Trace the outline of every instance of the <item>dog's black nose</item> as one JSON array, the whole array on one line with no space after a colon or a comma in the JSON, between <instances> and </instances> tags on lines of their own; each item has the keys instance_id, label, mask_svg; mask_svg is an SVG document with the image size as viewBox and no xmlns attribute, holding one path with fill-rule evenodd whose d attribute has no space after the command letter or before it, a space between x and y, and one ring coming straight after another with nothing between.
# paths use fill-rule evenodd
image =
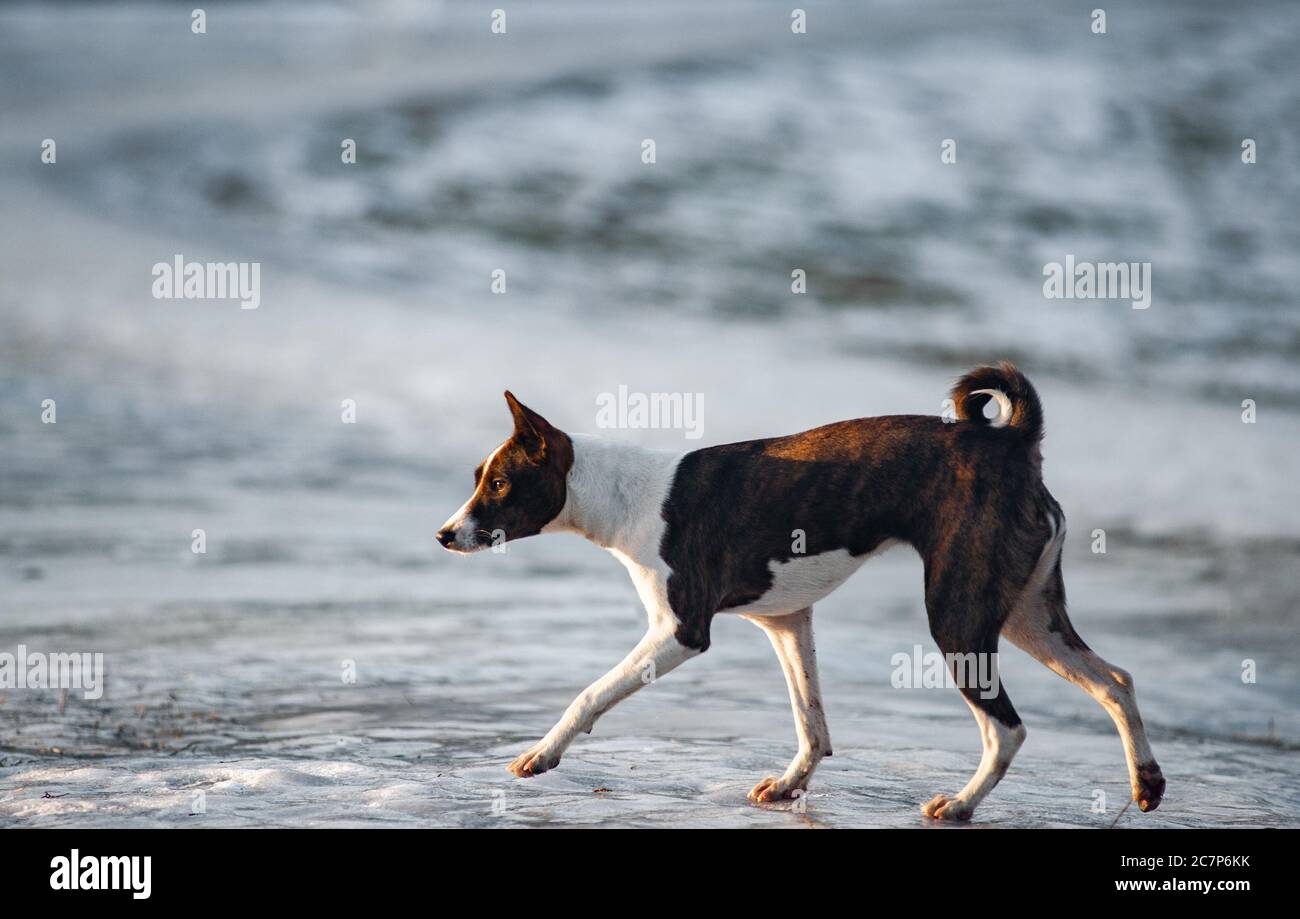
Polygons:
<instances>
[{"instance_id":1,"label":"dog's black nose","mask_svg":"<svg viewBox=\"0 0 1300 919\"><path fill-rule=\"evenodd\" d=\"M456 534L454 530L448 529L444 529L437 532L436 537L437 541L445 548L449 547L456 539Z\"/></svg>"}]
</instances>

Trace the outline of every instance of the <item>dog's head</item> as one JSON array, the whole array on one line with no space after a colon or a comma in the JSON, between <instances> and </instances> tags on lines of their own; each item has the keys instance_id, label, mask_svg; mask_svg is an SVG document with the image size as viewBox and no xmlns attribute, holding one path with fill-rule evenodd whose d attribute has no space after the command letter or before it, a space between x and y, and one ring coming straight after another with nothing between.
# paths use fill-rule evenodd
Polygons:
<instances>
[{"instance_id":1,"label":"dog's head","mask_svg":"<svg viewBox=\"0 0 1300 919\"><path fill-rule=\"evenodd\" d=\"M438 542L449 551L467 553L536 534L559 515L566 501L566 477L573 464L573 445L568 436L521 403L507 390L505 397L514 420L514 434L474 469L475 490L467 502L443 526L436 535Z\"/></svg>"}]
</instances>

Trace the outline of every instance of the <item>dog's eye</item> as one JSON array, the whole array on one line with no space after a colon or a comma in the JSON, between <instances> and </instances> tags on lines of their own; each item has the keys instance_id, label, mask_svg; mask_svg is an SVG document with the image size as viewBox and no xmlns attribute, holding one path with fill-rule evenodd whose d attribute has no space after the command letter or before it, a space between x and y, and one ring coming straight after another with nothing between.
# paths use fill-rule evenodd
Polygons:
<instances>
[{"instance_id":1,"label":"dog's eye","mask_svg":"<svg viewBox=\"0 0 1300 919\"><path fill-rule=\"evenodd\" d=\"M491 480L489 484L491 488L494 492L499 492L504 491L508 484L506 479L498 477Z\"/></svg>"}]
</instances>

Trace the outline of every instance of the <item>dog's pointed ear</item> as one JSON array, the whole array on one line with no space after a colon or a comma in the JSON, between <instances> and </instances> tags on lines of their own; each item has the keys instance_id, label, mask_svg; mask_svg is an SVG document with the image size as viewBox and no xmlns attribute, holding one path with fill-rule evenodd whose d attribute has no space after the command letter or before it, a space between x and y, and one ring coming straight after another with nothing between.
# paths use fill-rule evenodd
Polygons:
<instances>
[{"instance_id":1,"label":"dog's pointed ear","mask_svg":"<svg viewBox=\"0 0 1300 919\"><path fill-rule=\"evenodd\" d=\"M515 424L514 438L524 449L531 459L539 460L545 456L548 443L556 440L557 430L540 415L519 402L509 390L504 395L511 412Z\"/></svg>"}]
</instances>

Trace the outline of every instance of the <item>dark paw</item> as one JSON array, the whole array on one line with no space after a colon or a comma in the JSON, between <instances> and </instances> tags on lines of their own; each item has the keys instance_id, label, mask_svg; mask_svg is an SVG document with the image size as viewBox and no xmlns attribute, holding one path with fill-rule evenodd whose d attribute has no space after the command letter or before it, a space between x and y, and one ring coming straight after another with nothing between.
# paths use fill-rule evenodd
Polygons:
<instances>
[{"instance_id":1,"label":"dark paw","mask_svg":"<svg viewBox=\"0 0 1300 919\"><path fill-rule=\"evenodd\" d=\"M1144 812L1154 811L1159 805L1165 792L1166 782L1158 765L1153 762L1138 767L1138 778L1139 786L1134 795L1140 809Z\"/></svg>"}]
</instances>

